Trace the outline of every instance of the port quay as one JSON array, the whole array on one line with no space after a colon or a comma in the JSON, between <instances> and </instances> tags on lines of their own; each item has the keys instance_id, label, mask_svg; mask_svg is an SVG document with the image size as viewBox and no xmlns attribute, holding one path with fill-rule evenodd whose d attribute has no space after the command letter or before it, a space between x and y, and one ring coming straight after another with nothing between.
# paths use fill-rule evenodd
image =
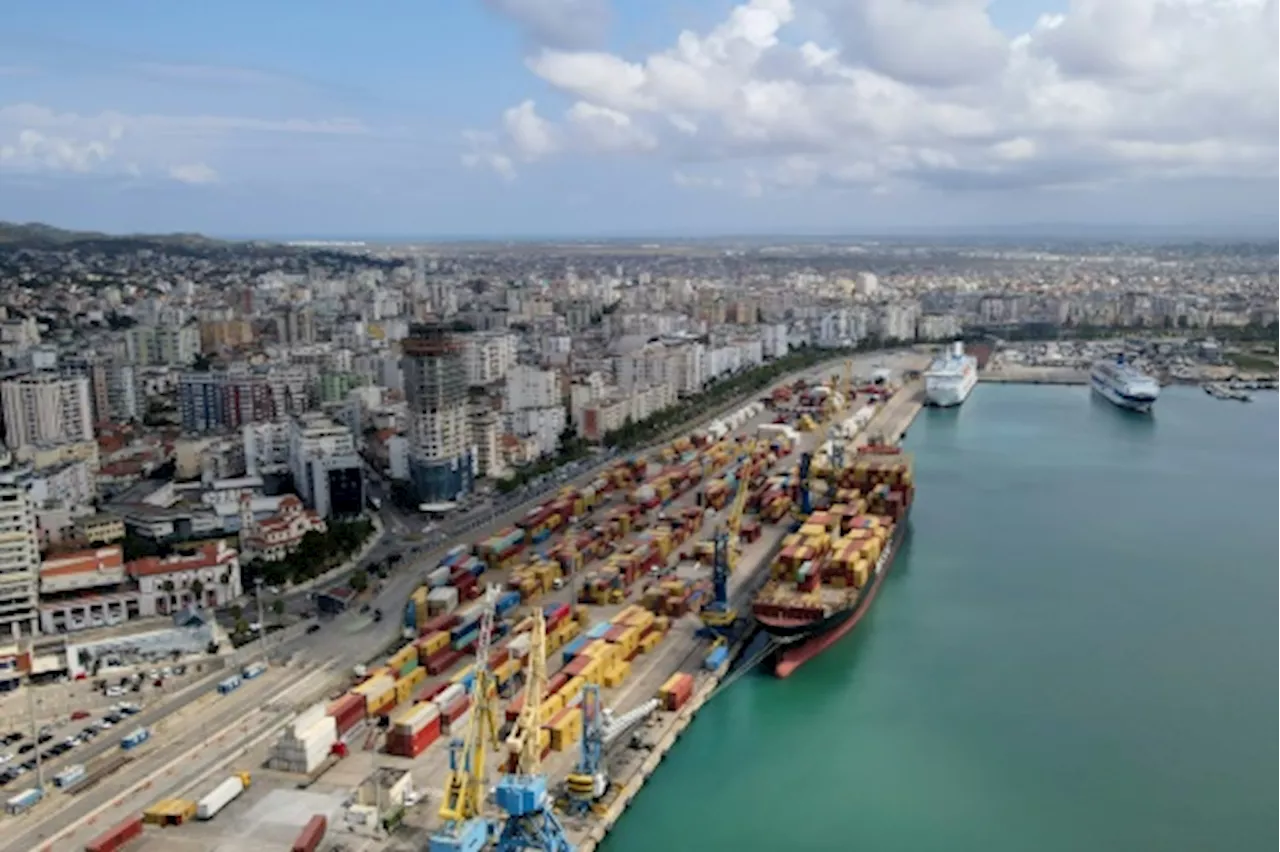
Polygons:
<instances>
[{"instance_id":1,"label":"port quay","mask_svg":"<svg viewBox=\"0 0 1280 852\"><path fill-rule=\"evenodd\" d=\"M473 645L469 634L451 643L461 651L435 652L437 641L450 646L450 633L404 638L406 600L424 600L425 580L456 541L394 573L370 603L394 615L374 622L355 605L313 636L287 636L270 649L271 666L241 676L225 664L206 673L160 707L147 707L129 724L148 733L123 752L116 737L105 737L79 752L85 778L39 800L13 802L23 783L7 787L11 814L0 850L63 849L213 850L232 842L244 852L283 848L304 834L352 849L418 849L442 826L438 814L450 767L449 742L467 729ZM745 629L714 641L705 635L698 610L710 600L709 568L699 554L732 514L734 465L768 457L759 474L794 473L801 454L814 453L836 423L863 409L862 431L845 435L846 445L899 442L922 406L925 353L905 350L841 357L786 377L677 439L609 466L609 470L648 459L648 472L620 485L576 522L549 535L527 529L538 545L520 557L484 566L476 583L501 587L505 608L495 630L490 661L499 684L498 721L510 723L522 701L516 656L529 653L520 625L536 607L547 614L545 744L541 769L555 792L581 761L583 679L566 674L589 646L616 650L617 658L593 683L614 718L641 713L641 721L604 751L609 788L585 813L557 813L569 842L582 851L596 848L708 700L757 661L741 656L752 635ZM615 593L592 591L620 557L575 553L577 569L546 574L547 560L562 557L567 537L611 524L628 512L631 519L609 549L632 554L635 544L654 545L656 557ZM792 523L789 512L780 523L763 522L746 512L741 549L726 586L733 609L743 614ZM764 404L781 387L870 384L874 373L881 382L828 414ZM496 528L529 515L526 505L469 536L477 546L502 534ZM764 456L753 455L787 418L798 424L782 453L775 441ZM435 720L409 749L400 738L405 716ZM706 475L678 484L655 476L695 463ZM500 777L507 750L500 744L488 763L488 784ZM651 484L661 496L640 512L632 504ZM463 588L455 613L467 610L472 578L450 580ZM391 812L399 830L389 833L375 826ZM374 693L381 682L393 684L385 701ZM569 487L578 488L601 475L593 472ZM376 814L362 827L356 818L370 809ZM624 663L621 647L635 642ZM525 559L543 564L535 575Z\"/></svg>"}]
</instances>

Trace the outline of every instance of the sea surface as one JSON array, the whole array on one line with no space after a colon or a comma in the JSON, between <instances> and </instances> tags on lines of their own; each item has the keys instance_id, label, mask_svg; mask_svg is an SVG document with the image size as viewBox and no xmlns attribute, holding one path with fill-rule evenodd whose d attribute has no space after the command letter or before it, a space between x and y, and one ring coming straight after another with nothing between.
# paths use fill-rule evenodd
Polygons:
<instances>
[{"instance_id":1,"label":"sea surface","mask_svg":"<svg viewBox=\"0 0 1280 852\"><path fill-rule=\"evenodd\" d=\"M961 409L923 412L908 435L919 488L906 543L871 612L853 633L783 682L760 672L741 678L706 706L606 841L604 852L679 850L848 850L852 852L1269 852L1277 846L1277 719L1278 411L1276 394L1258 394L1252 404L1214 400L1195 388L1167 388L1150 419L1122 411L1077 388L981 384Z\"/></svg>"}]
</instances>

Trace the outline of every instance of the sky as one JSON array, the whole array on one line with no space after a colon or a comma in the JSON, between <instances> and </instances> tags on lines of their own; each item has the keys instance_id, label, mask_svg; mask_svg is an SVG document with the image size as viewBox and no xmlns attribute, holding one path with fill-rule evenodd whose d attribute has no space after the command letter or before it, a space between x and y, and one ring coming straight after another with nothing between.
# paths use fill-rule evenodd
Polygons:
<instances>
[{"instance_id":1,"label":"sky","mask_svg":"<svg viewBox=\"0 0 1280 852\"><path fill-rule=\"evenodd\" d=\"M220 0L216 4L149 0L11 0L0 28L0 219L120 232L198 231L216 236L346 238L688 236L755 234L868 235L1080 228L1210 236L1277 236L1278 128L1277 0L538 0Z\"/></svg>"}]
</instances>

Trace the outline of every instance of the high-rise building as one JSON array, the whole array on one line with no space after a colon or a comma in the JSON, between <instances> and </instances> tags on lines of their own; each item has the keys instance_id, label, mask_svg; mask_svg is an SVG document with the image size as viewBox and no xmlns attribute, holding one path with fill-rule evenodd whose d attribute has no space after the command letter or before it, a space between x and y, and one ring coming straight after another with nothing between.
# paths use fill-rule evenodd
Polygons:
<instances>
[{"instance_id":1,"label":"high-rise building","mask_svg":"<svg viewBox=\"0 0 1280 852\"><path fill-rule=\"evenodd\" d=\"M303 500L321 517L358 515L363 509L364 497L361 463L351 430L332 421L324 415L316 413L295 418L290 425L289 462L295 486Z\"/></svg>"},{"instance_id":2,"label":"high-rise building","mask_svg":"<svg viewBox=\"0 0 1280 852\"><path fill-rule=\"evenodd\" d=\"M410 421L408 430L410 479L419 500L426 502L454 501L472 490L475 474L475 453L470 441L466 371L461 344L442 327L431 325L414 325L409 336L402 341L402 368Z\"/></svg>"},{"instance_id":3,"label":"high-rise building","mask_svg":"<svg viewBox=\"0 0 1280 852\"><path fill-rule=\"evenodd\" d=\"M25 488L17 473L10 468L10 458L7 451L0 451L0 636L9 636L15 627L30 634L36 633L38 614L38 591L40 558L35 519Z\"/></svg>"},{"instance_id":4,"label":"high-rise building","mask_svg":"<svg viewBox=\"0 0 1280 852\"><path fill-rule=\"evenodd\" d=\"M64 378L54 373L39 373L8 380L0 384L0 401L3 405L6 443L13 450L37 443L71 443L94 440L93 419L89 380L83 377Z\"/></svg>"},{"instance_id":5,"label":"high-rise building","mask_svg":"<svg viewBox=\"0 0 1280 852\"><path fill-rule=\"evenodd\" d=\"M108 368L108 360L90 353L83 355L75 355L64 358L59 365L59 372L66 378L82 377L88 380L93 422L98 423L111 420Z\"/></svg>"},{"instance_id":6,"label":"high-rise building","mask_svg":"<svg viewBox=\"0 0 1280 852\"><path fill-rule=\"evenodd\" d=\"M485 386L503 379L515 362L516 354L516 336L503 332L477 332L460 336L468 384L474 386Z\"/></svg>"},{"instance_id":7,"label":"high-rise building","mask_svg":"<svg viewBox=\"0 0 1280 852\"><path fill-rule=\"evenodd\" d=\"M244 424L285 418L305 413L310 407L310 375L303 366L274 367L267 371L250 371L243 367L227 370L186 372L179 379L179 406L184 430L191 432L206 432L230 428L236 430Z\"/></svg>"},{"instance_id":8,"label":"high-rise building","mask_svg":"<svg viewBox=\"0 0 1280 852\"><path fill-rule=\"evenodd\" d=\"M126 350L131 362L139 366L186 366L200 353L200 331L197 325L156 325L152 326L136 326L125 331Z\"/></svg>"}]
</instances>

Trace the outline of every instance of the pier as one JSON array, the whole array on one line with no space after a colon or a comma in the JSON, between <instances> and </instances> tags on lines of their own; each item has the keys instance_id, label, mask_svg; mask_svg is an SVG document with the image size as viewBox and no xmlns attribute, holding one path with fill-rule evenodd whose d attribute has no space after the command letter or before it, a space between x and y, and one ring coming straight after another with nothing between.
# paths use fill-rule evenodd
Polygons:
<instances>
[{"instance_id":1,"label":"pier","mask_svg":"<svg viewBox=\"0 0 1280 852\"><path fill-rule=\"evenodd\" d=\"M725 683L731 672L752 668L759 660L740 660L754 636L748 631L730 651L728 659L714 671L705 671L701 666L709 645L692 635L699 624L697 616L688 615L678 625L684 635L676 636L677 625L673 625L671 638L666 642L662 657L651 660L647 671L630 683L618 702L623 710L650 697L673 671L693 672L697 681L692 699L676 713L659 712L646 728L638 729L645 750L619 748L609 755L613 791L600 812L585 819L565 817L565 825L579 852L593 852L606 837L700 711ZM881 406L864 430L854 439L854 446L900 442L924 404L924 385L920 379L908 383ZM748 609L751 595L763 579L768 564L786 532L787 524L767 525L760 540L745 548L729 584L737 611ZM814 439L820 432L806 434L797 450L813 449Z\"/></svg>"},{"instance_id":2,"label":"pier","mask_svg":"<svg viewBox=\"0 0 1280 852\"><path fill-rule=\"evenodd\" d=\"M1003 366L993 370L980 371L979 382L1050 385L1088 385L1088 375L1085 371L1067 368L1021 366Z\"/></svg>"}]
</instances>

